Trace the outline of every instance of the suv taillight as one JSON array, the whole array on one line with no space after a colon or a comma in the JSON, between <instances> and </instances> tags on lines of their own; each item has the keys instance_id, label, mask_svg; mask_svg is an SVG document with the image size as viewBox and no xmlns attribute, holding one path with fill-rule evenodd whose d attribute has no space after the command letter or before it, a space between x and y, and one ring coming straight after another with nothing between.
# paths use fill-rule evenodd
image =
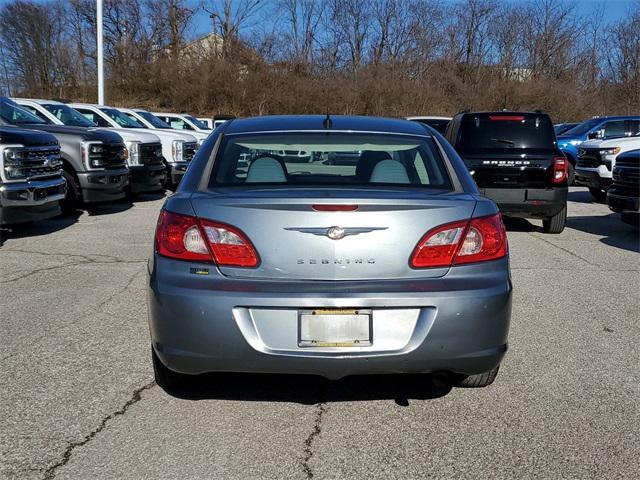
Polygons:
<instances>
[{"instance_id":1,"label":"suv taillight","mask_svg":"<svg viewBox=\"0 0 640 480\"><path fill-rule=\"evenodd\" d=\"M508 247L505 228L500 213L494 215L446 224L431 230L422 238L415 248L410 260L410 267L417 268L451 267L449 266L493 260L506 257Z\"/></svg>"},{"instance_id":2,"label":"suv taillight","mask_svg":"<svg viewBox=\"0 0 640 480\"><path fill-rule=\"evenodd\" d=\"M567 159L563 156L554 157L553 174L552 183L562 183L566 181L568 173L568 163Z\"/></svg>"},{"instance_id":3,"label":"suv taillight","mask_svg":"<svg viewBox=\"0 0 640 480\"><path fill-rule=\"evenodd\" d=\"M259 257L254 247L248 238L238 229L230 225L185 215L177 214L163 210L160 214L157 225L155 241L157 253L163 256L183 260L205 262L214 262L220 266L243 267L253 268L259 265Z\"/></svg>"}]
</instances>

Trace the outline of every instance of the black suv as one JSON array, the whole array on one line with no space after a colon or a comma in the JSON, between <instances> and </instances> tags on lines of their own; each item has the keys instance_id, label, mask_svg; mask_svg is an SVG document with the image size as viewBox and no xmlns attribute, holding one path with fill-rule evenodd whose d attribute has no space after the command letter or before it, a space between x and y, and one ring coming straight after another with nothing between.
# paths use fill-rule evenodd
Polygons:
<instances>
[{"instance_id":1,"label":"black suv","mask_svg":"<svg viewBox=\"0 0 640 480\"><path fill-rule=\"evenodd\" d=\"M615 165L613 169L613 183L607 192L607 203L612 211L620 213L623 221L629 224L638 226L640 219L640 150L633 150L621 154L616 158Z\"/></svg>"},{"instance_id":2,"label":"black suv","mask_svg":"<svg viewBox=\"0 0 640 480\"><path fill-rule=\"evenodd\" d=\"M447 128L446 137L463 159L483 195L495 201L504 215L531 218L542 218L545 233L559 233L563 231L566 222L568 185L567 181L568 161L558 148L552 122L548 115L536 112L500 112L464 112L456 115Z\"/></svg>"}]
</instances>

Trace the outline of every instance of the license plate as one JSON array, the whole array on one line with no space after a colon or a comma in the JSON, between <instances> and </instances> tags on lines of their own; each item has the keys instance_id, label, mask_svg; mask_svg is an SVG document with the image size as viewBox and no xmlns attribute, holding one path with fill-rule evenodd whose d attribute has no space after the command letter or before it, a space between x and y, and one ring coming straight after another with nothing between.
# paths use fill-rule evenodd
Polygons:
<instances>
[{"instance_id":1,"label":"license plate","mask_svg":"<svg viewBox=\"0 0 640 480\"><path fill-rule=\"evenodd\" d=\"M369 346L372 342L372 315L370 309L316 309L299 311L298 331L299 347L350 347Z\"/></svg>"}]
</instances>

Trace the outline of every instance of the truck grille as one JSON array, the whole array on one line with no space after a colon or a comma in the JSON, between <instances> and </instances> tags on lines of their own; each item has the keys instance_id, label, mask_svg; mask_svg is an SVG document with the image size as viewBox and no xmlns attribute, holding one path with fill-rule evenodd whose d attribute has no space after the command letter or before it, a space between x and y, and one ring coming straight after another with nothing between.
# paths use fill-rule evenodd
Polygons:
<instances>
[{"instance_id":1,"label":"truck grille","mask_svg":"<svg viewBox=\"0 0 640 480\"><path fill-rule=\"evenodd\" d=\"M581 148L579 151L579 155L576 166L579 168L596 168L603 163L598 149L587 149Z\"/></svg>"},{"instance_id":2,"label":"truck grille","mask_svg":"<svg viewBox=\"0 0 640 480\"><path fill-rule=\"evenodd\" d=\"M636 165L628 165L628 157L621 166L617 162L613 170L613 184L610 188L612 194L631 197L640 197L640 159L636 159Z\"/></svg>"},{"instance_id":3,"label":"truck grille","mask_svg":"<svg viewBox=\"0 0 640 480\"><path fill-rule=\"evenodd\" d=\"M144 165L162 164L164 160L162 153L162 147L161 143L145 143L140 144L139 151L140 163Z\"/></svg>"},{"instance_id":4,"label":"truck grille","mask_svg":"<svg viewBox=\"0 0 640 480\"><path fill-rule=\"evenodd\" d=\"M56 144L55 146L35 147L26 147L23 151L22 161L20 166L16 168L28 179L55 177L60 175L62 164L60 158L60 148Z\"/></svg>"},{"instance_id":5,"label":"truck grille","mask_svg":"<svg viewBox=\"0 0 640 480\"><path fill-rule=\"evenodd\" d=\"M103 154L96 154L99 156L101 155L101 159L106 168L114 169L118 169L125 168L126 164L125 153L125 145L120 143L114 144L103 144Z\"/></svg>"},{"instance_id":6,"label":"truck grille","mask_svg":"<svg viewBox=\"0 0 640 480\"><path fill-rule=\"evenodd\" d=\"M191 143L184 143L183 146L183 157L184 161L190 162L193 158L194 157L198 147L197 143L193 142Z\"/></svg>"}]
</instances>

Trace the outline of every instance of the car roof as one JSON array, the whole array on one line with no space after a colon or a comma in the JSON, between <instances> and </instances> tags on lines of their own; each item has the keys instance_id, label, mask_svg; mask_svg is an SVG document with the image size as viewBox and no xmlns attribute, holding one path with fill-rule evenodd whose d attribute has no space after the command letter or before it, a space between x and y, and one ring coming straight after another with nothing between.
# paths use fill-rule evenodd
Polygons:
<instances>
[{"instance_id":1,"label":"car roof","mask_svg":"<svg viewBox=\"0 0 640 480\"><path fill-rule=\"evenodd\" d=\"M65 103L59 101L53 100L42 99L26 98L20 98L16 97L11 99L17 102L20 101L25 101L32 102L38 104L63 104Z\"/></svg>"},{"instance_id":2,"label":"car roof","mask_svg":"<svg viewBox=\"0 0 640 480\"><path fill-rule=\"evenodd\" d=\"M398 119L378 117L333 115L329 117L331 121L331 126L328 130L324 125L327 115L275 115L273 116L263 116L229 120L225 124L224 134L249 133L275 131L351 131L402 134L408 135L431 136L425 127L418 123L402 119Z\"/></svg>"},{"instance_id":3,"label":"car roof","mask_svg":"<svg viewBox=\"0 0 640 480\"><path fill-rule=\"evenodd\" d=\"M622 120L633 119L640 119L639 115L620 115L616 116L606 116L594 117L590 119L586 120L580 123L582 123L592 120L607 120L618 119Z\"/></svg>"},{"instance_id":4,"label":"car roof","mask_svg":"<svg viewBox=\"0 0 640 480\"><path fill-rule=\"evenodd\" d=\"M499 110L495 111L467 111L458 113L456 116L473 115L479 115L477 114L486 115L541 115L550 116L546 113L541 111L529 111L507 110Z\"/></svg>"},{"instance_id":5,"label":"car roof","mask_svg":"<svg viewBox=\"0 0 640 480\"><path fill-rule=\"evenodd\" d=\"M405 118L408 120L451 120L452 118L453 117L441 116L412 116Z\"/></svg>"}]
</instances>

